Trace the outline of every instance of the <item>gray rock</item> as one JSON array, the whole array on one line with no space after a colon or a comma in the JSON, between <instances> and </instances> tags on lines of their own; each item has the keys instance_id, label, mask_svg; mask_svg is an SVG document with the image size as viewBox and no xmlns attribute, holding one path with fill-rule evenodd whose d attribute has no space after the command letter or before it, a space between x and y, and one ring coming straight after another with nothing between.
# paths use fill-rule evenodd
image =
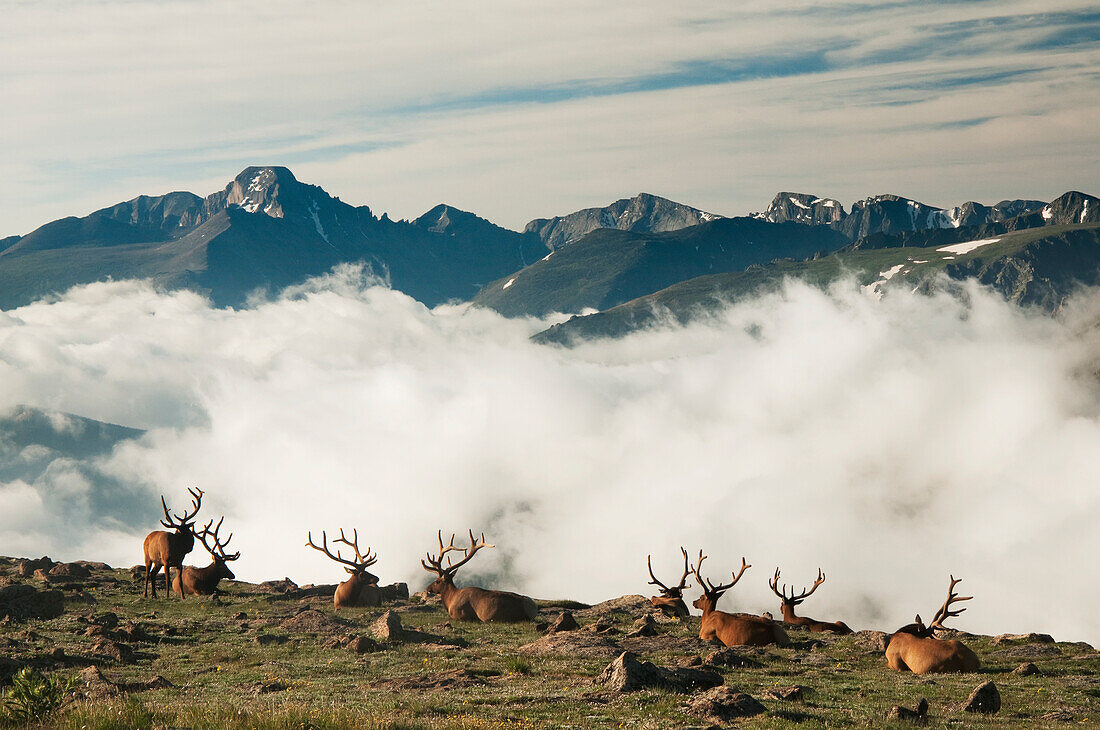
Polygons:
<instances>
[{"instance_id":1,"label":"gray rock","mask_svg":"<svg viewBox=\"0 0 1100 730\"><path fill-rule=\"evenodd\" d=\"M631 652L623 652L594 679L595 683L617 692L630 692L648 688L661 688L686 693L694 690L719 686L723 681L721 675L713 671L681 667L669 668L658 666L649 662L642 662Z\"/></svg>"},{"instance_id":2,"label":"gray rock","mask_svg":"<svg viewBox=\"0 0 1100 730\"><path fill-rule=\"evenodd\" d=\"M968 712L974 712L986 714L992 714L998 712L1001 707L1001 698L998 690L993 681L987 681L974 689L966 701L962 709Z\"/></svg>"},{"instance_id":3,"label":"gray rock","mask_svg":"<svg viewBox=\"0 0 1100 730\"><path fill-rule=\"evenodd\" d=\"M710 652L703 660L705 664L713 666L722 666L740 668L751 668L763 666L761 663L747 657L733 649L728 647Z\"/></svg>"},{"instance_id":4,"label":"gray rock","mask_svg":"<svg viewBox=\"0 0 1100 730\"><path fill-rule=\"evenodd\" d=\"M741 718L750 717L764 713L766 709L762 704L749 695L728 686L717 686L692 698L686 709L688 713L709 722L724 724Z\"/></svg>"},{"instance_id":5,"label":"gray rock","mask_svg":"<svg viewBox=\"0 0 1100 730\"><path fill-rule=\"evenodd\" d=\"M765 699L769 699L787 701L800 701L804 699L808 688L800 685L788 686L770 687L762 691L762 694Z\"/></svg>"},{"instance_id":6,"label":"gray rock","mask_svg":"<svg viewBox=\"0 0 1100 730\"><path fill-rule=\"evenodd\" d=\"M76 563L58 563L48 570L48 574L52 577L87 578L91 576L91 571L86 566Z\"/></svg>"},{"instance_id":7,"label":"gray rock","mask_svg":"<svg viewBox=\"0 0 1100 730\"><path fill-rule=\"evenodd\" d=\"M1053 637L1047 634L1033 633L1027 633L1025 634L1005 634L999 635L993 638L991 643L996 645L1003 644L1017 644L1021 643L1028 644L1051 644L1055 643Z\"/></svg>"},{"instance_id":8,"label":"gray rock","mask_svg":"<svg viewBox=\"0 0 1100 730\"><path fill-rule=\"evenodd\" d=\"M891 720L907 721L919 724L927 724L928 701L922 697L916 708L912 710L898 705L893 706L886 714L886 719Z\"/></svg>"},{"instance_id":9,"label":"gray rock","mask_svg":"<svg viewBox=\"0 0 1100 730\"><path fill-rule=\"evenodd\" d=\"M1032 676L1042 674L1035 664L1030 662L1025 662L1012 671L1012 673L1022 676Z\"/></svg>"},{"instance_id":10,"label":"gray rock","mask_svg":"<svg viewBox=\"0 0 1100 730\"><path fill-rule=\"evenodd\" d=\"M635 621L629 633L627 633L626 638L634 638L641 637L656 636L658 632L656 627L656 623L651 615L648 614Z\"/></svg>"}]
</instances>

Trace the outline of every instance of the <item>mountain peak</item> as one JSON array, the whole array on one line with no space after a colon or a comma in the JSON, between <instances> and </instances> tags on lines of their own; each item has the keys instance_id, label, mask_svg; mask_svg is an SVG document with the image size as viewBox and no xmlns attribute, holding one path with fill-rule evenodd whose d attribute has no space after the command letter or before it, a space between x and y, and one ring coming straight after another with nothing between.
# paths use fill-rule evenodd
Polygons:
<instances>
[{"instance_id":1,"label":"mountain peak","mask_svg":"<svg viewBox=\"0 0 1100 730\"><path fill-rule=\"evenodd\" d=\"M584 209L573 213L548 219L536 219L529 222L525 228L525 232L536 234L552 249L569 244L597 228L609 228L637 232L663 232L677 230L714 220L722 217L649 193L642 192L631 198L620 199L605 207Z\"/></svg>"},{"instance_id":2,"label":"mountain peak","mask_svg":"<svg viewBox=\"0 0 1100 730\"><path fill-rule=\"evenodd\" d=\"M250 213L262 212L272 217L285 217L286 213L281 196L287 190L301 185L288 168L279 166L249 166L237 175L224 191L226 205L236 205Z\"/></svg>"},{"instance_id":3,"label":"mountain peak","mask_svg":"<svg viewBox=\"0 0 1100 730\"><path fill-rule=\"evenodd\" d=\"M751 216L774 223L780 223L790 221L811 225L836 223L846 216L843 205L836 200L805 193L789 192L778 192L766 211Z\"/></svg>"}]
</instances>

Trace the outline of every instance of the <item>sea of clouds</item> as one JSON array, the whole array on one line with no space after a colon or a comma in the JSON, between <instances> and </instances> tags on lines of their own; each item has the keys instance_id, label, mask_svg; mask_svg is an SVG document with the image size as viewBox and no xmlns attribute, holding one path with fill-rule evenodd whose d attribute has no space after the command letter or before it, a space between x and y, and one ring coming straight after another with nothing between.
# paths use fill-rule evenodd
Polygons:
<instances>
[{"instance_id":1,"label":"sea of clouds","mask_svg":"<svg viewBox=\"0 0 1100 730\"><path fill-rule=\"evenodd\" d=\"M547 597L597 601L626 593L647 593L646 554L666 583L680 575L680 547L706 551L705 575L718 583L746 557L753 566L721 603L726 610L779 611L765 579L780 565L784 581L809 585L821 566L829 578L802 610L817 618L844 620L855 628L894 629L920 612L927 620L944 599L949 574L964 578L962 593L977 596L953 625L977 633L1044 631L1064 640L1100 640L1099 589L1092 566L1100 545L1100 292L1082 292L1056 318L1020 309L975 286L928 296L895 289L876 301L849 281L824 292L801 284L733 305L690 326L663 328L567 349L533 344L527 338L552 320L504 319L491 312L452 305L430 309L348 267L240 310L216 309L194 292L162 292L141 281L79 286L59 298L0 313L0 413L22 404L147 430L145 435L90 459L56 458L32 477L0 481L0 554L103 560L123 567L141 562L141 538L158 524L160 494L181 511L190 485L206 490L203 518L222 516L242 557L233 568L242 579L336 582L344 571L304 545L306 532L355 527L381 557L374 570L384 582L407 581L415 591L429 580L418 559L435 546L436 532L483 531L496 548L482 552L457 578ZM38 457L5 451L8 460ZM189 562L206 563L200 547Z\"/></svg>"}]
</instances>

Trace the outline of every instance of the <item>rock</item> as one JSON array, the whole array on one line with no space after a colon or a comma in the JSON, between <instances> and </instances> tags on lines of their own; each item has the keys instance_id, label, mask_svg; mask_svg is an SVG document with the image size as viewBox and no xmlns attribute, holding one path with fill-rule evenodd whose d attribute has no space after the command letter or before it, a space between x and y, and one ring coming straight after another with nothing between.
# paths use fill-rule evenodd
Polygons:
<instances>
[{"instance_id":1,"label":"rock","mask_svg":"<svg viewBox=\"0 0 1100 730\"><path fill-rule=\"evenodd\" d=\"M285 577L282 581L267 581L260 583L257 587L265 592L280 593L287 593L298 588L297 584L292 581L289 577Z\"/></svg>"},{"instance_id":2,"label":"rock","mask_svg":"<svg viewBox=\"0 0 1100 730\"><path fill-rule=\"evenodd\" d=\"M305 609L293 617L283 621L280 625L283 629L298 633L331 634L346 633L349 623L342 619L328 615L315 609Z\"/></svg>"},{"instance_id":3,"label":"rock","mask_svg":"<svg viewBox=\"0 0 1100 730\"><path fill-rule=\"evenodd\" d=\"M691 700L686 709L688 713L709 722L724 724L740 718L751 717L765 712L766 708L759 702L750 696L731 687L725 686L718 686L700 694Z\"/></svg>"},{"instance_id":4,"label":"rock","mask_svg":"<svg viewBox=\"0 0 1100 730\"><path fill-rule=\"evenodd\" d=\"M853 633L852 637L858 645L876 653L884 653L886 648L886 643L887 633L880 631L864 630Z\"/></svg>"},{"instance_id":5,"label":"rock","mask_svg":"<svg viewBox=\"0 0 1100 730\"><path fill-rule=\"evenodd\" d=\"M640 662L635 655L629 652L623 652L594 679L594 683L602 685L611 691L622 692L630 692L652 687L681 692L685 692L718 686L723 682L721 675L714 671L679 667L675 668L660 667L649 662Z\"/></svg>"},{"instance_id":6,"label":"rock","mask_svg":"<svg viewBox=\"0 0 1100 730\"><path fill-rule=\"evenodd\" d=\"M805 695L808 688L797 685L792 686L778 687L770 687L764 690L762 694L765 699L769 699L787 701L799 701L805 699Z\"/></svg>"},{"instance_id":7,"label":"rock","mask_svg":"<svg viewBox=\"0 0 1100 730\"><path fill-rule=\"evenodd\" d=\"M59 617L64 611L64 597L61 591L55 590L40 590L28 584L14 584L0 589L0 617L10 617L17 620L23 620L33 618L51 619Z\"/></svg>"},{"instance_id":8,"label":"rock","mask_svg":"<svg viewBox=\"0 0 1100 730\"><path fill-rule=\"evenodd\" d=\"M1029 662L1025 662L1012 671L1012 673L1022 676L1030 676L1037 675L1041 673L1037 666L1033 663Z\"/></svg>"},{"instance_id":9,"label":"rock","mask_svg":"<svg viewBox=\"0 0 1100 730\"><path fill-rule=\"evenodd\" d=\"M369 630L372 636L379 641L388 642L400 642L404 637L405 632L401 624L400 618L398 614L392 610L388 610L378 619L371 625Z\"/></svg>"},{"instance_id":10,"label":"rock","mask_svg":"<svg viewBox=\"0 0 1100 730\"><path fill-rule=\"evenodd\" d=\"M140 642L149 643L155 640L150 636L143 625L129 620L117 633L120 638L123 638L130 642Z\"/></svg>"},{"instance_id":11,"label":"rock","mask_svg":"<svg viewBox=\"0 0 1100 730\"><path fill-rule=\"evenodd\" d=\"M647 614L641 618L637 619L632 626L631 631L627 633L626 638L632 638L650 636L654 636L658 633L655 622L652 615Z\"/></svg>"},{"instance_id":12,"label":"rock","mask_svg":"<svg viewBox=\"0 0 1100 730\"><path fill-rule=\"evenodd\" d=\"M1061 710L1056 710L1042 715L1039 719L1050 722L1074 722L1074 716L1068 712Z\"/></svg>"},{"instance_id":13,"label":"rock","mask_svg":"<svg viewBox=\"0 0 1100 730\"><path fill-rule=\"evenodd\" d=\"M921 698L916 708L912 710L898 705L893 706L886 714L886 719L891 720L907 721L919 724L923 724L927 723L928 702L925 698Z\"/></svg>"},{"instance_id":14,"label":"rock","mask_svg":"<svg viewBox=\"0 0 1100 730\"><path fill-rule=\"evenodd\" d=\"M51 582L51 577L48 572L44 569L38 569L33 572L33 578L41 581L47 583Z\"/></svg>"},{"instance_id":15,"label":"rock","mask_svg":"<svg viewBox=\"0 0 1100 730\"><path fill-rule=\"evenodd\" d=\"M247 620L247 616L246 612L241 611L236 613L231 617L235 620L244 621L242 620Z\"/></svg>"},{"instance_id":16,"label":"rock","mask_svg":"<svg viewBox=\"0 0 1100 730\"><path fill-rule=\"evenodd\" d=\"M91 576L91 571L86 567L77 563L58 563L48 570L48 575L52 577L87 578Z\"/></svg>"},{"instance_id":17,"label":"rock","mask_svg":"<svg viewBox=\"0 0 1100 730\"><path fill-rule=\"evenodd\" d=\"M63 661L67 658L64 650L61 646L53 649L50 653L50 657L57 661Z\"/></svg>"},{"instance_id":18,"label":"rock","mask_svg":"<svg viewBox=\"0 0 1100 730\"><path fill-rule=\"evenodd\" d=\"M569 631L549 634L531 643L519 647L517 651L522 654L547 655L556 655L586 658L609 658L617 656L622 652L622 648L610 639L584 631Z\"/></svg>"},{"instance_id":19,"label":"rock","mask_svg":"<svg viewBox=\"0 0 1100 730\"><path fill-rule=\"evenodd\" d=\"M271 693L284 691L288 689L289 685L279 680L274 680L262 684L256 688L256 694L262 694Z\"/></svg>"},{"instance_id":20,"label":"rock","mask_svg":"<svg viewBox=\"0 0 1100 730\"><path fill-rule=\"evenodd\" d=\"M44 557L37 559L24 559L16 562L16 573L22 577L31 577L38 570L42 570L47 571L53 567L54 563L49 557Z\"/></svg>"},{"instance_id":21,"label":"rock","mask_svg":"<svg viewBox=\"0 0 1100 730\"><path fill-rule=\"evenodd\" d=\"M1025 634L1005 634L999 635L993 638L991 643L998 644L1032 643L1037 644L1050 644L1055 643L1053 637L1047 634L1033 633L1027 633Z\"/></svg>"},{"instance_id":22,"label":"rock","mask_svg":"<svg viewBox=\"0 0 1100 730\"><path fill-rule=\"evenodd\" d=\"M761 663L747 657L733 649L728 647L710 652L703 660L704 664L712 666L723 666L739 668L756 668L762 666Z\"/></svg>"},{"instance_id":23,"label":"rock","mask_svg":"<svg viewBox=\"0 0 1100 730\"><path fill-rule=\"evenodd\" d=\"M399 600L408 600L410 596L407 584L402 582L378 587L383 601L391 602Z\"/></svg>"},{"instance_id":24,"label":"rock","mask_svg":"<svg viewBox=\"0 0 1100 730\"><path fill-rule=\"evenodd\" d=\"M579 629L579 625L570 611L562 611L559 615L545 630L549 633L553 633L567 631L571 631Z\"/></svg>"},{"instance_id":25,"label":"rock","mask_svg":"<svg viewBox=\"0 0 1100 730\"><path fill-rule=\"evenodd\" d=\"M131 663L135 660L132 648L125 644L122 644L105 638L101 638L93 644L91 650L92 654L113 659L121 663Z\"/></svg>"},{"instance_id":26,"label":"rock","mask_svg":"<svg viewBox=\"0 0 1100 730\"><path fill-rule=\"evenodd\" d=\"M591 624L586 627L587 630L597 633L617 633L613 620L607 616L600 616Z\"/></svg>"},{"instance_id":27,"label":"rock","mask_svg":"<svg viewBox=\"0 0 1100 730\"><path fill-rule=\"evenodd\" d=\"M968 712L974 712L986 714L992 714L998 712L1001 707L1001 700L999 692L993 681L987 681L975 688L970 695L962 709Z\"/></svg>"},{"instance_id":28,"label":"rock","mask_svg":"<svg viewBox=\"0 0 1100 730\"><path fill-rule=\"evenodd\" d=\"M579 618L594 618L604 616L611 613L623 613L638 618L646 614L653 614L656 610L648 599L640 595L627 595L603 602L587 608L574 611L574 615Z\"/></svg>"},{"instance_id":29,"label":"rock","mask_svg":"<svg viewBox=\"0 0 1100 730\"><path fill-rule=\"evenodd\" d=\"M347 649L355 653L360 654L374 652L380 650L380 645L372 638L365 636L357 636L349 639L345 645Z\"/></svg>"},{"instance_id":30,"label":"rock","mask_svg":"<svg viewBox=\"0 0 1100 730\"><path fill-rule=\"evenodd\" d=\"M116 684L107 680L97 666L93 665L83 670L80 674L80 680L84 686L84 691L87 696L91 698L102 698L120 695L121 691Z\"/></svg>"},{"instance_id":31,"label":"rock","mask_svg":"<svg viewBox=\"0 0 1100 730\"><path fill-rule=\"evenodd\" d=\"M104 629L111 630L118 626L119 620L117 614L110 612L104 612L106 613L95 615L89 619L89 623L103 627Z\"/></svg>"},{"instance_id":32,"label":"rock","mask_svg":"<svg viewBox=\"0 0 1100 730\"><path fill-rule=\"evenodd\" d=\"M283 635L269 634L257 634L254 638L254 642L262 646L281 645L286 643L289 641L289 637Z\"/></svg>"}]
</instances>

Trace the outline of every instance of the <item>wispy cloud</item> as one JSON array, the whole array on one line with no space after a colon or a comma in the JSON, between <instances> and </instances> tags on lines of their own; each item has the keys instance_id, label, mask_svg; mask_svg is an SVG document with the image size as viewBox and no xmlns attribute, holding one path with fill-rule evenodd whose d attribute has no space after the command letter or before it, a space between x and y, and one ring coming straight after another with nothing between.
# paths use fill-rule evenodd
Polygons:
<instances>
[{"instance_id":1,"label":"wispy cloud","mask_svg":"<svg viewBox=\"0 0 1100 730\"><path fill-rule=\"evenodd\" d=\"M916 3L745 2L644 3L629 7L584 3L359 3L343 0L310 7L286 1L259 3L182 2L4 3L0 35L0 132L6 148L0 163L0 234L24 232L49 219L90 210L134 195L182 188L210 193L247 163L291 163L343 197L406 218L442 200L464 205L507 225L519 226L532 217L597 204L647 188L723 213L746 213L794 182L832 196L853 198L890 188L943 204L1016 195L1051 197L1071 187L1097 188L1097 133L1091 129L1100 96L1100 16L1086 0ZM983 118L1015 133L986 135L976 147L959 120ZM860 154L867 136L888 138L893 148L885 158ZM1004 177L1011 158L1028 171L1026 182ZM923 171L935 164L956 170L949 180ZM1041 157L1020 149L1044 144ZM480 151L472 162L464 143Z\"/></svg>"}]
</instances>

